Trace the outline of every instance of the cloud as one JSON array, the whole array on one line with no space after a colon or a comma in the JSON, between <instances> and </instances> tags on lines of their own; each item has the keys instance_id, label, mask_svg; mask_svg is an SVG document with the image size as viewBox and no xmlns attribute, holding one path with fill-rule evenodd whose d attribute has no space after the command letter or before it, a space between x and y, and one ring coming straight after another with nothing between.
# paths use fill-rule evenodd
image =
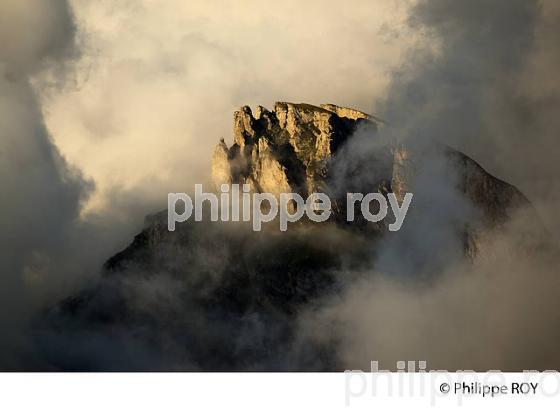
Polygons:
<instances>
[{"instance_id":1,"label":"cloud","mask_svg":"<svg viewBox=\"0 0 560 410\"><path fill-rule=\"evenodd\" d=\"M558 217L559 165L554 159L559 148L556 136L559 116L552 114L558 111L559 89L557 70L560 53L556 47L558 35L557 25L560 18L560 8L555 1L515 1L496 0L489 2L476 0L458 4L436 0L418 2L409 15L410 29L422 34L423 40L405 56L404 62L394 73L381 114L398 129L397 133L418 140L437 140L455 147L478 161L491 173L517 186L531 199L553 232L559 232L560 221Z\"/></svg>"},{"instance_id":2,"label":"cloud","mask_svg":"<svg viewBox=\"0 0 560 410\"><path fill-rule=\"evenodd\" d=\"M95 277L103 260L125 244L130 236L141 226L147 204L137 209L132 194L124 192L118 199L119 209L100 215L93 215L87 222L80 218L81 209L95 188L93 181L84 177L79 168L70 164L57 147L45 123L42 104L34 86L38 78L47 82L52 92L72 79L70 67L79 55L73 11L67 1L61 0L8 1L0 3L0 80L0 185L2 189L2 200L0 204L0 240L3 250L0 266L0 298L3 302L0 320L2 335L0 339L0 369L22 368L37 360L28 332L32 320L39 311L82 286L85 280Z\"/></svg>"},{"instance_id":3,"label":"cloud","mask_svg":"<svg viewBox=\"0 0 560 410\"><path fill-rule=\"evenodd\" d=\"M528 210L512 215L508 225L490 235L479 236L479 253L473 261L464 262L445 249L458 235L449 235L441 221L469 217L468 202L456 195L446 177L454 171L437 165L437 158L423 158L429 172L422 168L414 186L417 215L409 215L403 234L385 241L375 249L379 255L365 276L336 297L325 300L326 307L314 311L302 319L304 329L323 343L336 342L345 368L368 369L370 361L377 360L382 368L395 370L397 360L427 360L429 369L507 370L554 369L560 365L554 342L558 337L558 222L559 164L554 158L558 150L557 129L558 91L556 70L560 52L556 46L559 9L555 2L491 1L452 2L434 0L418 2L410 11L409 26L424 36L407 55L402 66L395 70L381 114L391 124L382 131L409 147L428 146L436 141L456 147L482 163L489 171L514 183L528 194L542 216L542 221ZM419 275L427 262L431 273L436 265L438 275ZM368 147L363 145L353 148L363 156Z\"/></svg>"},{"instance_id":4,"label":"cloud","mask_svg":"<svg viewBox=\"0 0 560 410\"><path fill-rule=\"evenodd\" d=\"M378 361L381 369L396 371L397 361L426 360L428 369L486 371L490 369L509 371L557 369L560 364L560 359L555 348L558 332L557 291L560 281L555 268L559 264L558 254L546 252L524 252L512 238L518 228L512 225L527 223L520 214L509 228L514 231L489 237L481 244L484 254L477 257L474 262L448 264L437 280L428 281L396 274L392 271L372 270L335 297L326 299L325 306L301 317L302 328L316 344L336 343L340 361L345 369L370 369L370 361Z\"/></svg>"},{"instance_id":5,"label":"cloud","mask_svg":"<svg viewBox=\"0 0 560 410\"><path fill-rule=\"evenodd\" d=\"M378 2L374 8L366 0L343 5L339 2L310 2L286 1L270 5L257 1L229 4L223 2L141 1L116 3L107 0L94 2L72 1L77 18L82 57L75 65L76 82L53 92L42 90L46 121L60 149L68 159L96 182L97 189L92 196L88 208L100 211L112 206L109 195L116 190L144 191L151 201L162 201L168 192L185 190L208 179L212 150L221 137L232 138L232 112L244 104L270 106L274 101L331 102L372 111L376 97L383 93L389 79L389 70L398 60L407 39L392 35L387 27L399 25L407 5L391 0Z\"/></svg>"},{"instance_id":6,"label":"cloud","mask_svg":"<svg viewBox=\"0 0 560 410\"><path fill-rule=\"evenodd\" d=\"M31 288L44 269L48 269L53 252L65 241L68 230L77 216L81 201L86 198L90 186L76 171L70 168L53 144L44 124L41 108L29 82L30 76L49 63L62 63L74 50L73 36L75 28L67 1L4 1L0 6L0 36L3 40L0 46L0 171L0 184L3 198L0 207L0 238L4 251L0 264L0 289L3 306L0 316L0 325L2 329L0 364L3 368L10 367L20 359L14 354L27 349L26 340L20 340L30 315L37 304Z\"/></svg>"},{"instance_id":7,"label":"cloud","mask_svg":"<svg viewBox=\"0 0 560 410\"><path fill-rule=\"evenodd\" d=\"M3 310L0 320L3 331L0 365L4 368L21 367L36 359L26 337L30 321L39 310L95 277L100 263L125 243L140 228L143 215L162 207L167 192L184 190L207 177L211 150L220 137L231 134L231 110L245 103L269 104L275 100L327 101L368 108L373 102L372 95L381 92L387 80L385 69L399 57L399 39L382 34L382 23L388 15L397 21L403 10L396 2L388 1L373 11L365 1L341 9L338 4L284 2L273 9L256 2L233 7L221 3L150 2L95 2L55 0L6 1L0 4L0 117L3 123L0 132L0 180L3 190L0 221L2 243L9 244L9 256L1 261ZM365 72L362 67L373 59L379 62L377 73Z\"/></svg>"},{"instance_id":8,"label":"cloud","mask_svg":"<svg viewBox=\"0 0 560 410\"><path fill-rule=\"evenodd\" d=\"M162 204L169 191L184 191L207 178L211 151L219 137L231 135L231 111L244 103L269 105L275 100L330 102L379 113L388 120L387 136L410 141L443 141L466 152L495 174L515 183L532 198L549 227L558 228L558 165L555 159L558 93L557 6L552 2L504 0L451 3L439 0L412 2L355 2L349 7L337 2L282 2L270 8L257 1L234 6L221 3L74 1L3 1L0 6L0 36L10 40L0 44L0 181L5 199L0 206L0 243L9 244L9 256L1 260L2 330L0 368L41 367L26 332L35 313L96 275L99 264L136 230L142 215ZM315 368L338 362L344 367L367 367L369 361L428 360L432 367L495 367L556 366L553 344L558 321L554 291L557 287L555 251L533 254L518 252L519 233L535 223L520 216L512 221L512 228L484 241L487 252L469 266L451 251L434 255L438 276L414 277L416 258L423 261L458 239L445 227L434 232L432 222L468 215L468 206L450 190L448 176L435 160L421 177L418 186L434 197L444 194L442 203L420 202L425 215L409 216L406 241L384 241L376 251L376 264L354 248L339 273L328 269L329 275L340 274L340 294L285 319L272 302L266 315L217 316L212 303L188 316L208 294L197 294L191 283L168 276L101 281L91 309L95 315L116 297L141 324L150 322L138 339L126 321L117 338L108 337L105 329L89 329L75 340L51 341L59 347L69 343L78 350L62 359L71 367L95 357L98 366L195 366L207 357L219 366L221 357L207 356L207 347L222 349L229 366L250 357L252 367ZM182 270L194 263L192 280L208 279L211 286L232 276L212 275L230 267L256 288L226 284L234 307L241 291L255 290L255 304L262 300L258 286L269 286L265 276L256 278L242 265L225 265L214 241L226 234L203 231L196 246L179 255ZM259 256L270 242L242 242L237 231L226 246L254 245L241 249L265 272L289 273L284 285L295 279L285 267L291 256L261 258L274 269L262 268ZM353 243L339 232L301 239L295 243L307 246L332 241L329 250ZM156 333L156 348L169 348L160 357L138 341ZM367 162L362 138L351 150ZM313 247L305 249L322 263L331 261ZM286 362L271 361L267 347L276 342L273 359L285 356ZM298 327L296 336L283 346L281 337ZM478 340L485 340L490 347L480 353ZM296 276L302 289L309 285L304 276ZM516 341L505 349L501 345L512 337ZM334 340L326 331L336 324ZM162 247L164 261L170 249ZM352 260L366 265L356 269Z\"/></svg>"},{"instance_id":9,"label":"cloud","mask_svg":"<svg viewBox=\"0 0 560 410\"><path fill-rule=\"evenodd\" d=\"M4 40L0 46L1 61L14 76L31 74L48 60L61 61L73 52L73 41L75 29L72 13L66 0L54 0L47 3L35 0L26 1L6 0L0 6L0 35Z\"/></svg>"}]
</instances>

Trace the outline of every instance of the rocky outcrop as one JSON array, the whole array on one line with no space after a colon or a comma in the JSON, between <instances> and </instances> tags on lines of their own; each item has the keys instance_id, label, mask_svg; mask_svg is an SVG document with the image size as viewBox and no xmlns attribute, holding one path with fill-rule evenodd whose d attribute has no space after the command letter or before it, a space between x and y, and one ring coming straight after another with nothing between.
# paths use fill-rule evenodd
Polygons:
<instances>
[{"instance_id":1,"label":"rocky outcrop","mask_svg":"<svg viewBox=\"0 0 560 410\"><path fill-rule=\"evenodd\" d=\"M328 104L319 107L307 104L298 104L277 102L272 112L260 106L253 112L247 105L234 113L233 145L227 148L222 140L216 148L212 164L212 181L217 188L222 184L236 183L250 185L253 191L277 193L284 192L296 192L307 195L313 192L319 192L325 190L325 180L328 174L328 163L339 146L347 140L360 124L367 122L370 127L376 127L376 121L363 112Z\"/></svg>"}]
</instances>

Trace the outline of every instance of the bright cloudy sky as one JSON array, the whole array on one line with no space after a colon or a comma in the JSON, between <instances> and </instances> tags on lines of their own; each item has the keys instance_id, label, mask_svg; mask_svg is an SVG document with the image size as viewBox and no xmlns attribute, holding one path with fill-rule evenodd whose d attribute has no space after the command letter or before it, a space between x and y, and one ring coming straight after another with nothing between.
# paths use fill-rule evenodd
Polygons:
<instances>
[{"instance_id":1,"label":"bright cloudy sky","mask_svg":"<svg viewBox=\"0 0 560 410\"><path fill-rule=\"evenodd\" d=\"M242 105L272 105L274 101L287 101L346 105L372 112L388 85L390 70L399 62L410 39L403 26L409 1L398 0L353 1L351 5L338 1L302 1L262 2L155 0L98 1L74 0L71 3L76 17L81 55L74 62L62 87L46 87L41 79L35 82L41 98L46 124L62 154L96 184L96 190L89 202L89 209L101 209L113 201L117 192L163 199L169 190L186 190L195 182L204 182L208 176L212 149L221 136L231 141L232 111Z\"/></svg>"}]
</instances>

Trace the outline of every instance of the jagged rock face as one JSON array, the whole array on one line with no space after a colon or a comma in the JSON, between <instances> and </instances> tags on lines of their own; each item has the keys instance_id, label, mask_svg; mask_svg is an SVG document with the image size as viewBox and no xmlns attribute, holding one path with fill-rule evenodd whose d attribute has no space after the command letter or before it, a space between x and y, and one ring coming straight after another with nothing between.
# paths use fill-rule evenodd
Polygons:
<instances>
[{"instance_id":1,"label":"jagged rock face","mask_svg":"<svg viewBox=\"0 0 560 410\"><path fill-rule=\"evenodd\" d=\"M254 192L266 192L277 194L284 192L295 192L306 196L314 192L331 193L335 217L344 218L344 204L346 192L380 192L384 194L393 192L401 202L406 192L415 192L415 179L434 157L446 157L446 166L456 177L455 186L482 214L481 225L492 226L504 222L513 210L528 203L525 197L514 187L492 176L473 160L460 152L440 144L431 144L420 149L404 143L389 144L375 152L367 152L368 157L360 161L346 155L343 173L333 162L338 153L358 129L369 134L374 140L382 120L360 111L331 104L314 105L277 102L272 112L258 105L254 113L247 105L234 113L234 144L228 148L223 138L215 148L212 164L212 180L217 190L221 184L249 184ZM352 167L372 174L365 178L349 171Z\"/></svg>"},{"instance_id":2,"label":"jagged rock face","mask_svg":"<svg viewBox=\"0 0 560 410\"><path fill-rule=\"evenodd\" d=\"M254 192L269 192L275 194L283 192L296 192L307 195L313 192L322 192L325 188L325 179L328 174L328 162L341 144L349 138L360 123L367 122L372 128L377 123L368 115L359 111L327 104L320 107L304 104L297 104L278 102L272 112L260 106L253 113L247 105L234 113L234 143L229 149L222 140L215 149L212 166L212 179L215 186L232 183L249 184Z\"/></svg>"}]
</instances>

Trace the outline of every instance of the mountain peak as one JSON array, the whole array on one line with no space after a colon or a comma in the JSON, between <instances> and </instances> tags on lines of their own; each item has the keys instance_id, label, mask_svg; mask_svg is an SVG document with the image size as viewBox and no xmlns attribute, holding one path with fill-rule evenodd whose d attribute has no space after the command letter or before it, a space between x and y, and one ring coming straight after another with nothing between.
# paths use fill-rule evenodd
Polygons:
<instances>
[{"instance_id":1,"label":"mountain peak","mask_svg":"<svg viewBox=\"0 0 560 410\"><path fill-rule=\"evenodd\" d=\"M382 141L378 131L383 122L375 117L355 109L328 104L314 105L302 103L276 102L272 112L259 105L254 111L247 105L234 112L233 143L230 148L222 139L215 148L212 164L212 180L217 190L221 184L248 184L253 192L267 192L277 195L284 192L292 192L307 196L314 192L326 192L334 202L335 216L338 209L345 209L343 204L347 192L379 192L385 194L392 192L402 201L405 191L412 192L421 188L415 185L418 175L441 160L448 171L441 169L429 178L433 186L442 182L455 184L455 188L472 204L482 212L484 226L506 221L511 209L528 203L525 197L514 187L492 176L473 160L459 151L438 143L433 143L421 148L401 142ZM343 211L337 215L343 217Z\"/></svg>"},{"instance_id":2,"label":"mountain peak","mask_svg":"<svg viewBox=\"0 0 560 410\"><path fill-rule=\"evenodd\" d=\"M325 104L318 106L302 103L276 102L272 112L259 105L253 112L249 106L244 106L234 112L233 145L229 148L222 141L215 149L212 166L212 180L215 186L232 183L249 184L255 192L296 192L307 194L324 188L324 179L327 174L327 164L337 148L351 136L360 124L366 124L374 131L378 125L373 117L360 111L331 104Z\"/></svg>"}]
</instances>

